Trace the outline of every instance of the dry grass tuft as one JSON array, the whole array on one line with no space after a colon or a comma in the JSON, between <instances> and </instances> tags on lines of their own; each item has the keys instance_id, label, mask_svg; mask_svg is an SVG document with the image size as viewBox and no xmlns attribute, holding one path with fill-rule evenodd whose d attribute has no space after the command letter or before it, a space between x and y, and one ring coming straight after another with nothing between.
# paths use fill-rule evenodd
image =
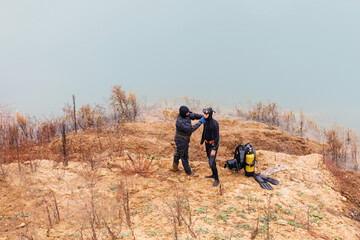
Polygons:
<instances>
[{"instance_id":1,"label":"dry grass tuft","mask_svg":"<svg viewBox=\"0 0 360 240\"><path fill-rule=\"evenodd\" d=\"M154 158L150 156L150 157L147 156L142 154L138 154L136 158L131 157L131 156L128 152L127 157L128 155L128 160L123 161L121 165L119 166L120 170L123 174L129 175L133 175L138 174L142 176L146 176L151 173L151 167L153 163Z\"/></svg>"}]
</instances>

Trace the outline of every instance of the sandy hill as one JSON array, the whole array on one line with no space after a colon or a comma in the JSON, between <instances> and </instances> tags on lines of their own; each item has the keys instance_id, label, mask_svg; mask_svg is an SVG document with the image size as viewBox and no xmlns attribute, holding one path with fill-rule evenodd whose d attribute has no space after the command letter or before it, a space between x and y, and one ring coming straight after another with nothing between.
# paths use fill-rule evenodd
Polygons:
<instances>
[{"instance_id":1,"label":"sandy hill","mask_svg":"<svg viewBox=\"0 0 360 240\"><path fill-rule=\"evenodd\" d=\"M323 148L319 143L297 137L259 123L230 120L219 120L221 140L217 161L221 184L219 187L212 187L212 181L203 177L211 173L205 153L198 150L202 127L192 135L190 146L190 163L192 170L200 175L198 178L186 176L184 172L170 172L174 150L174 121L146 123L128 123L123 125L119 132L99 131L84 132L68 136L68 143L72 152L68 166L64 168L60 162L60 155L53 155L50 160L37 160L32 163L32 171L28 162L23 164L21 173L16 162L2 166L6 172L6 179L0 178L0 239L187 239L356 239L360 239L359 222L355 220L357 212L356 207L359 197L356 193L360 182L360 176L356 172L331 169L331 165L324 163L321 153ZM262 189L253 178L245 178L243 170L238 174L223 168L225 161L232 158L234 149L241 142L252 142L257 152L256 172L261 172L280 164L287 169L270 175L281 182L271 191ZM60 139L49 144L49 148L55 153L61 144Z\"/></svg>"}]
</instances>

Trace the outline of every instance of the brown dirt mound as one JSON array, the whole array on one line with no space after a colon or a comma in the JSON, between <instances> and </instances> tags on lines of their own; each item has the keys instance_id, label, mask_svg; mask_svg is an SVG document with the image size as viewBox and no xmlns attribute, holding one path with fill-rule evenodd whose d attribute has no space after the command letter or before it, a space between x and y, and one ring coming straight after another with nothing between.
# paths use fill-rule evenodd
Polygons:
<instances>
[{"instance_id":1,"label":"brown dirt mound","mask_svg":"<svg viewBox=\"0 0 360 240\"><path fill-rule=\"evenodd\" d=\"M234 120L219 120L220 130L220 144L219 155L226 157L231 157L236 146L241 143L252 142L255 149L259 149L277 152L282 152L294 155L305 155L313 153L322 153L322 145L314 141L297 137L277 129L269 127L265 124L254 122L241 122ZM161 156L165 156L173 152L175 148L174 140L175 130L175 125L172 120L171 122L141 123L129 123L124 126L124 130L126 134L132 136L125 141L126 148L135 150L141 148L146 153ZM197 145L199 145L202 131L202 126L197 131L193 133L191 140L190 156L198 157Z\"/></svg>"},{"instance_id":2,"label":"brown dirt mound","mask_svg":"<svg viewBox=\"0 0 360 240\"><path fill-rule=\"evenodd\" d=\"M296 137L256 122L241 122L233 120L219 120L221 139L217 162L221 183L220 187L211 187L212 180L203 177L211 173L205 153L198 150L201 134L201 128L192 135L190 146L190 163L192 170L201 176L197 178L187 177L183 171L175 172L170 171L174 150L174 122L126 123L118 134L102 131L90 131L68 136L73 158L65 169L57 161L45 160L38 161L37 171L31 171L28 163L24 163L22 172L18 172L16 163L2 165L7 174L5 179L0 178L0 239L22 239L32 237L36 239L94 239L94 231L98 239L111 239L110 230L118 239L132 239L131 230L126 223L126 217L121 213L124 206L121 184L126 184L129 190L130 215L136 239L174 239L174 233L171 214L179 204L185 221L177 228L178 237L182 239L249 239L259 225L257 239L265 239L269 234L272 239L360 239L359 232L360 223L350 218L351 209L359 195L353 195L359 187L360 180L354 172L341 172L337 175L329 171L320 154L322 148L319 143ZM260 172L278 164L286 166L288 170L277 173L271 177L279 180L280 184L275 186L273 191L264 190L251 178L245 177L243 171L237 174L222 167L225 161L233 156L233 149L240 143L252 142L257 152L256 172ZM136 174L133 168L127 172L124 166L132 166L127 154L134 156L133 161L138 159L154 161L147 173ZM92 172L87 162L81 162L82 149L97 154L96 160L100 161ZM55 140L49 145L53 152L60 152L61 140ZM346 188L342 188L342 182L337 179L340 174L346 174ZM56 208L53 196L55 196L61 219L57 221ZM353 188L353 192L343 190Z\"/></svg>"},{"instance_id":3,"label":"brown dirt mound","mask_svg":"<svg viewBox=\"0 0 360 240\"><path fill-rule=\"evenodd\" d=\"M72 134L68 136L68 144L72 149L70 151L79 152L81 143L85 145L87 149L93 149L97 151L101 149L114 151L114 144L117 149L122 148L132 152L139 152L150 155L163 156L167 156L174 153L176 147L174 142L175 128L174 120L166 122L140 123L127 123L122 126L117 135L102 131L98 132L92 131L77 135ZM301 138L257 122L241 122L234 120L219 120L220 130L220 143L219 156L226 158L231 158L233 154L235 147L241 143L251 142L256 150L266 150L276 152L281 152L293 155L305 155L313 153L322 153L322 145L314 141ZM192 134L189 152L190 156L195 158L200 156L198 149L202 132L202 126ZM54 152L58 152L61 147L61 138L52 142L48 147Z\"/></svg>"}]
</instances>

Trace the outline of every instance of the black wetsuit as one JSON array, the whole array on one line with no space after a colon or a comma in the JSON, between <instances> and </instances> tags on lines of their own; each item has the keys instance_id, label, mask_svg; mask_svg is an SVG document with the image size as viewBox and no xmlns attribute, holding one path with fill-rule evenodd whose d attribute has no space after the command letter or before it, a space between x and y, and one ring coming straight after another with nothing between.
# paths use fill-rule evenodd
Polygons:
<instances>
[{"instance_id":1,"label":"black wetsuit","mask_svg":"<svg viewBox=\"0 0 360 240\"><path fill-rule=\"evenodd\" d=\"M202 115L193 113L190 113L189 116L184 117L179 114L177 118L176 124L176 128L175 143L176 143L177 149L174 155L174 164L178 164L179 163L179 159L181 158L182 164L186 173L189 175L191 174L191 169L189 165L188 157L188 151L190 139L191 134L200 127L201 123L202 122L199 122L193 125L191 125L191 120L200 119L202 118Z\"/></svg>"},{"instance_id":2,"label":"black wetsuit","mask_svg":"<svg viewBox=\"0 0 360 240\"><path fill-rule=\"evenodd\" d=\"M214 119L212 117L213 112L210 112L209 115L204 124L203 132L201 142L200 144L203 144L205 142L207 156L209 160L209 165L212 171L212 176L215 180L219 181L219 178L215 160L216 158L219 146L219 127L218 122ZM212 150L216 150L215 156L211 156L211 152Z\"/></svg>"}]
</instances>

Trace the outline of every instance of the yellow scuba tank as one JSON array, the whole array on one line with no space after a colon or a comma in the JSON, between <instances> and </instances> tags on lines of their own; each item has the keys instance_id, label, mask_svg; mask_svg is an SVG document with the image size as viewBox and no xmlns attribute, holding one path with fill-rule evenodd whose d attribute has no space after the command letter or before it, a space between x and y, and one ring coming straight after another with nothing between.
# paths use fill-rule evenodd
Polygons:
<instances>
[{"instance_id":1,"label":"yellow scuba tank","mask_svg":"<svg viewBox=\"0 0 360 240\"><path fill-rule=\"evenodd\" d=\"M250 177L254 175L255 169L255 160L256 162L255 156L255 152L251 145L252 144L246 144L251 146L245 146L249 148L246 150L245 159L245 176L246 176Z\"/></svg>"},{"instance_id":2,"label":"yellow scuba tank","mask_svg":"<svg viewBox=\"0 0 360 240\"><path fill-rule=\"evenodd\" d=\"M246 154L245 159L246 164L245 165L245 175L248 176L253 176L255 171L255 155L253 154Z\"/></svg>"}]
</instances>

